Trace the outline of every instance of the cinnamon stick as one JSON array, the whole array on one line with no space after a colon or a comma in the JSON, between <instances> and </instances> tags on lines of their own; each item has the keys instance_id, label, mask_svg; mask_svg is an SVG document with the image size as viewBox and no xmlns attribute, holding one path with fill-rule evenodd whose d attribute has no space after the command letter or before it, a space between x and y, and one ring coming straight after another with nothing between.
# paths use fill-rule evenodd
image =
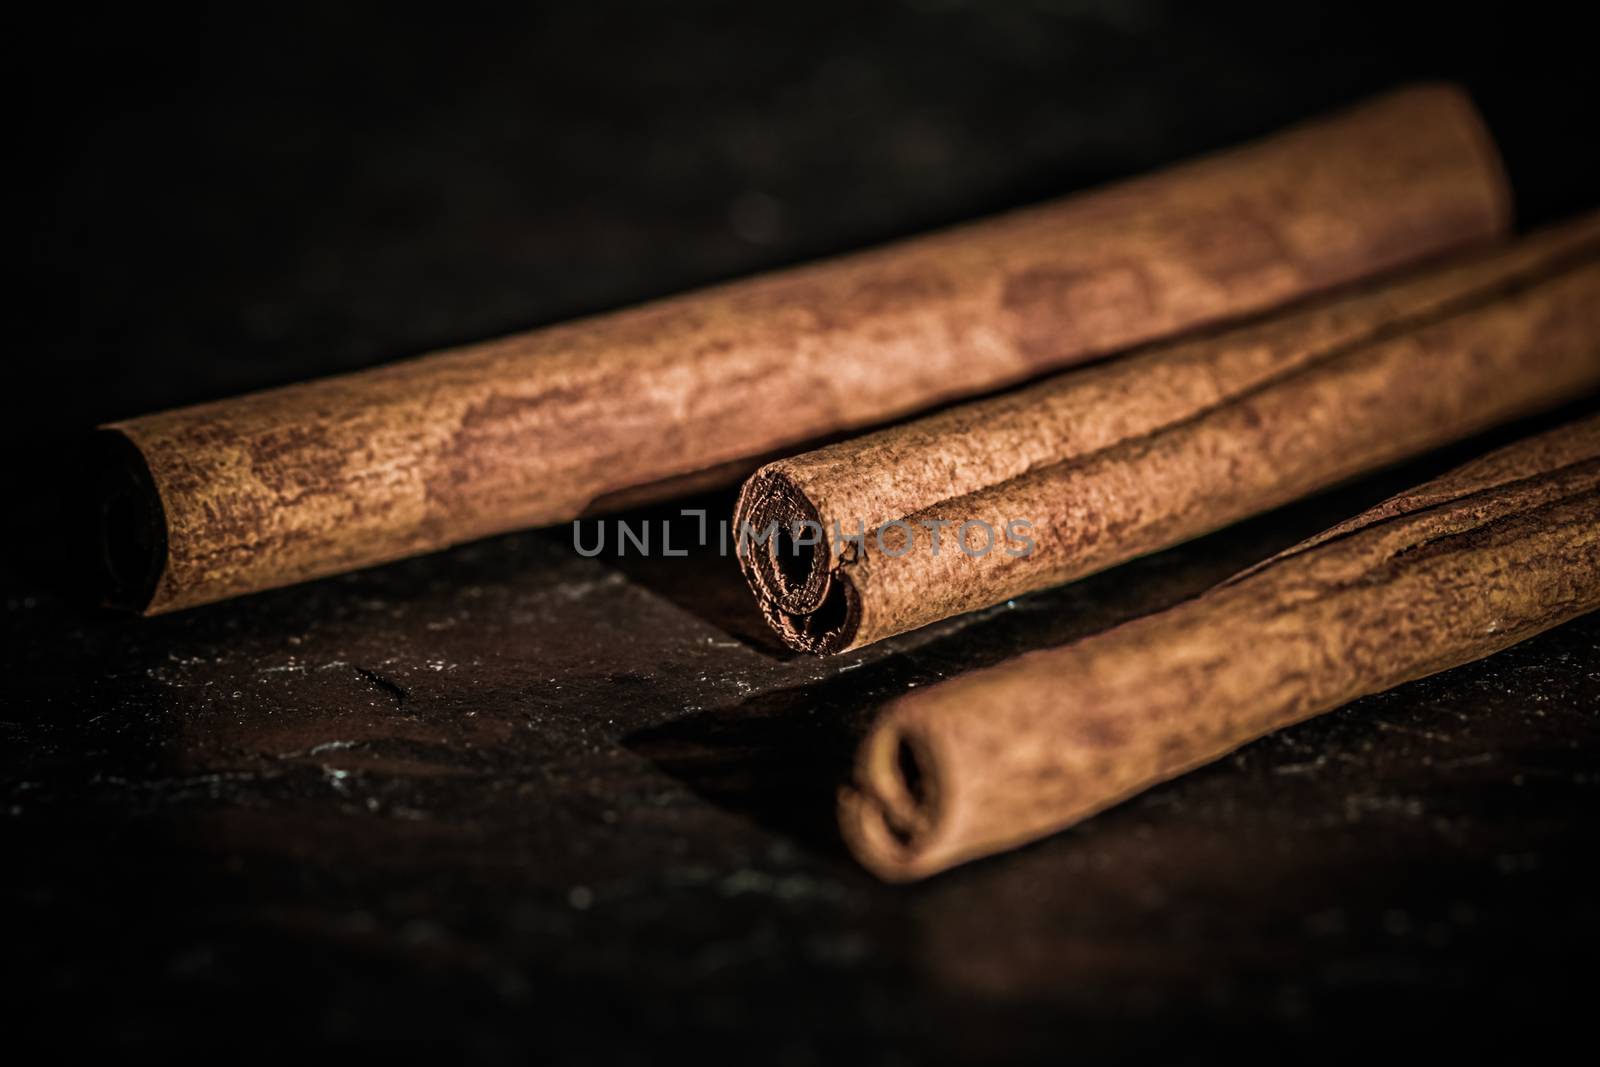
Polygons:
<instances>
[{"instance_id":1,"label":"cinnamon stick","mask_svg":"<svg viewBox=\"0 0 1600 1067\"><path fill-rule=\"evenodd\" d=\"M1507 448L1387 502L1224 583L1197 599L1065 647L1040 651L901 697L883 712L859 750L855 784L840 795L843 834L860 861L887 880L913 879L1050 834L1155 784L1218 758L1253 739L1370 694L1485 656L1600 606L1600 416Z\"/></svg>"},{"instance_id":2,"label":"cinnamon stick","mask_svg":"<svg viewBox=\"0 0 1600 1067\"><path fill-rule=\"evenodd\" d=\"M1195 326L1239 315L1504 233L1508 223L1507 193L1496 154L1469 100L1450 86L1427 86L1399 92L1269 139L1148 177L893 246L364 372L110 424L113 475L106 496L106 559L119 585L114 599L148 613L168 611L398 558L499 532L573 518L599 502L637 498L636 490L892 418Z\"/></svg>"},{"instance_id":3,"label":"cinnamon stick","mask_svg":"<svg viewBox=\"0 0 1600 1067\"><path fill-rule=\"evenodd\" d=\"M1048 379L1037 385L770 464L745 483L737 508L740 562L769 622L792 647L821 654L849 650L928 623L1073 579L1202 534L1338 481L1600 386L1600 214L1473 258L1277 315L1250 325Z\"/></svg>"}]
</instances>

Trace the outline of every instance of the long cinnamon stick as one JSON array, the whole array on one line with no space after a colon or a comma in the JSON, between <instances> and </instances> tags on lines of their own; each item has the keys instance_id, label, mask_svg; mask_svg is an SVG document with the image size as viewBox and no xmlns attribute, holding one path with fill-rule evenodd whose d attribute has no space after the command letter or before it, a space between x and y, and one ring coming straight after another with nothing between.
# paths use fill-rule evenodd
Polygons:
<instances>
[{"instance_id":1,"label":"long cinnamon stick","mask_svg":"<svg viewBox=\"0 0 1600 1067\"><path fill-rule=\"evenodd\" d=\"M1352 700L1485 656L1600 606L1600 416L1504 449L1377 507L1240 575L1193 601L1062 648L1041 651L901 697L887 708L859 750L855 785L841 795L841 829L861 862L888 880L912 879L1047 835L1168 778L1217 758L1249 741Z\"/></svg>"},{"instance_id":2,"label":"long cinnamon stick","mask_svg":"<svg viewBox=\"0 0 1600 1067\"><path fill-rule=\"evenodd\" d=\"M743 487L737 513L741 563L770 623L792 647L834 653L1086 574L1205 533L1335 482L1600 385L1600 214L1481 256L1278 315L1246 327L1141 353L765 466Z\"/></svg>"},{"instance_id":3,"label":"long cinnamon stick","mask_svg":"<svg viewBox=\"0 0 1600 1067\"><path fill-rule=\"evenodd\" d=\"M1246 313L1505 232L1508 196L1495 152L1469 101L1453 87L1409 89L1260 142L1145 178L889 247L370 371L116 423L108 427L118 476L107 495L107 555L125 604L160 613L414 554L506 530L573 518L609 496L873 423L1192 327Z\"/></svg>"}]
</instances>

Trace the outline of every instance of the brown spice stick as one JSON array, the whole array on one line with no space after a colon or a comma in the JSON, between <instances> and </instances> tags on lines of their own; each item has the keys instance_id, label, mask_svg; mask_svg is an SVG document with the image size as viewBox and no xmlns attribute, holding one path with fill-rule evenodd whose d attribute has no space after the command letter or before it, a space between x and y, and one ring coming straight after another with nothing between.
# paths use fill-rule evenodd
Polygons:
<instances>
[{"instance_id":1,"label":"brown spice stick","mask_svg":"<svg viewBox=\"0 0 1600 1067\"><path fill-rule=\"evenodd\" d=\"M108 556L126 604L154 614L407 556L494 533L573 518L597 501L623 499L632 490L874 423L1201 324L1250 313L1313 291L1499 235L1508 225L1507 192L1494 150L1470 102L1453 87L1409 89L1251 145L1098 191L873 251L365 372L112 424L119 478L107 502Z\"/></svg>"},{"instance_id":2,"label":"brown spice stick","mask_svg":"<svg viewBox=\"0 0 1600 1067\"><path fill-rule=\"evenodd\" d=\"M1271 317L1246 327L1157 349L767 465L745 484L737 511L741 563L769 621L793 648L824 653L848 650L931 622L1081 576L1213 530L1336 482L1600 385L1600 220L1598 214L1476 258ZM968 522L969 547L984 554L964 553L956 541ZM796 537L782 536L796 521L816 524ZM761 540L775 522L780 535Z\"/></svg>"},{"instance_id":3,"label":"brown spice stick","mask_svg":"<svg viewBox=\"0 0 1600 1067\"><path fill-rule=\"evenodd\" d=\"M899 698L886 709L859 750L855 787L841 793L843 833L860 861L887 880L910 880L1050 834L1162 781L1216 759L1247 742L1355 699L1485 656L1600 606L1600 416L1495 453L1336 527L1184 604L1061 648L1040 651Z\"/></svg>"}]
</instances>

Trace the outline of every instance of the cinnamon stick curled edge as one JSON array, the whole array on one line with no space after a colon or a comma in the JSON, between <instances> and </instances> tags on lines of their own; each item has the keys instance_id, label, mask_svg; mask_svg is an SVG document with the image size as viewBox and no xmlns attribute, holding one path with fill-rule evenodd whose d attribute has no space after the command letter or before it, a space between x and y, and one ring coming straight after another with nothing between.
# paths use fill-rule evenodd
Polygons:
<instances>
[{"instance_id":1,"label":"cinnamon stick curled edge","mask_svg":"<svg viewBox=\"0 0 1600 1067\"><path fill-rule=\"evenodd\" d=\"M1600 416L1497 452L1369 511L1224 583L1197 599L1065 647L1040 651L900 697L883 712L859 750L855 785L841 794L841 829L860 862L889 881L913 879L1053 833L1153 785L1218 758L1253 739L1373 693L1488 655L1600 606Z\"/></svg>"},{"instance_id":2,"label":"cinnamon stick curled edge","mask_svg":"<svg viewBox=\"0 0 1600 1067\"><path fill-rule=\"evenodd\" d=\"M1407 89L1250 145L1119 185L892 246L368 371L114 423L107 428L113 475L105 495L106 558L118 587L113 599L147 613L168 611L403 557L507 530L570 519L616 496L885 420L1206 323L1233 317L1505 233L1509 200L1497 155L1469 100L1450 86Z\"/></svg>"},{"instance_id":3,"label":"cinnamon stick curled edge","mask_svg":"<svg viewBox=\"0 0 1600 1067\"><path fill-rule=\"evenodd\" d=\"M1600 215L1593 215L1474 258L1269 317L1257 323L1057 376L1037 385L769 464L745 483L736 511L740 562L769 622L793 648L820 653L838 652L1084 575L1216 529L1336 482L1600 386Z\"/></svg>"}]
</instances>

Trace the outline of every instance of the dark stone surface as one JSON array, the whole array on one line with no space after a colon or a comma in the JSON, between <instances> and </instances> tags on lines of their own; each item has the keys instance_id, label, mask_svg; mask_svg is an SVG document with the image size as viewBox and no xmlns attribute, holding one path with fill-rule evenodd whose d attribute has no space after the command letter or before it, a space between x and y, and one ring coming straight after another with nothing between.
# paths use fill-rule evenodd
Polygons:
<instances>
[{"instance_id":1,"label":"dark stone surface","mask_svg":"<svg viewBox=\"0 0 1600 1067\"><path fill-rule=\"evenodd\" d=\"M1102 576L824 663L780 653L765 634L730 559L579 559L562 530L505 537L419 560L151 621L101 613L81 600L70 442L96 421L390 359L906 233L1143 169L1416 76L1464 77L1494 117L1530 220L1593 205L1595 79L1581 40L1536 4L1434 17L1346 5L1266 5L1226 17L1207 5L1066 2L972 5L931 1L907 6L664 5L659 9L566 4L416 23L386 8L277 12L270 23L76 14L38 33L26 62L26 287L6 406L8 533L0 706L0 840L9 1034L58 1015L51 1042L262 1057L315 1045L505 1061L635 1062L686 1038L702 1055L784 1063L1153 1056L1204 1060L1261 1051L1314 1059L1403 1028L1438 1046L1546 1036L1584 1022L1595 992L1600 775L1600 617L1584 619L1488 660L1365 701L1263 741L1041 844L910 887L880 886L850 863L832 834L832 798L855 735L884 697L1160 607L1516 431L1501 432Z\"/></svg>"}]
</instances>

